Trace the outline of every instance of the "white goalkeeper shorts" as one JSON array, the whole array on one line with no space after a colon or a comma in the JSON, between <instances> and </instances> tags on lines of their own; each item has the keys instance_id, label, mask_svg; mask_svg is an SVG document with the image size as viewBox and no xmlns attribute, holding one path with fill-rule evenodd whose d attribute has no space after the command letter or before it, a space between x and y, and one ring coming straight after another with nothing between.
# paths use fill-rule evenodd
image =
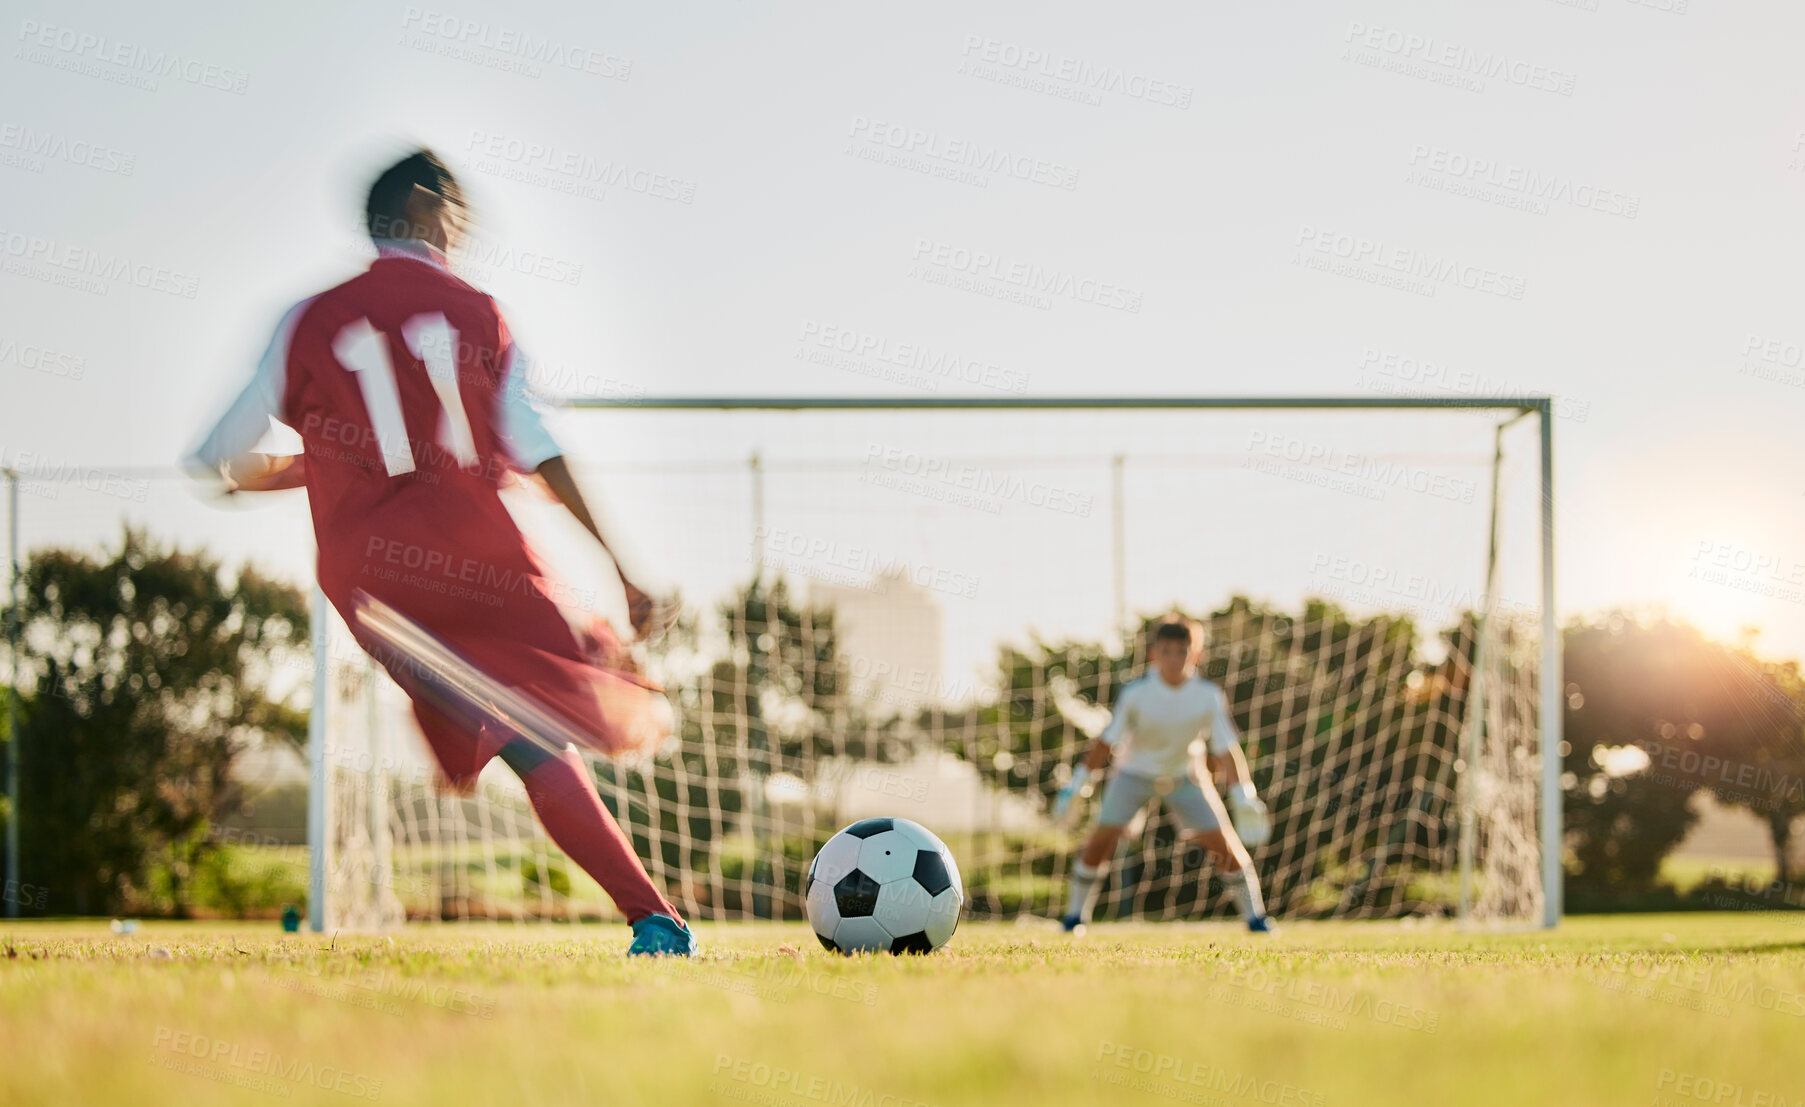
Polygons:
<instances>
[{"instance_id":1,"label":"white goalkeeper shorts","mask_svg":"<svg viewBox=\"0 0 1805 1107\"><path fill-rule=\"evenodd\" d=\"M1215 830L1229 824L1229 819L1222 801L1212 783L1200 783L1190 775L1150 777L1119 770L1106 783L1100 803L1098 822L1103 826L1120 827L1127 825L1153 797L1158 796L1185 829L1196 832Z\"/></svg>"}]
</instances>

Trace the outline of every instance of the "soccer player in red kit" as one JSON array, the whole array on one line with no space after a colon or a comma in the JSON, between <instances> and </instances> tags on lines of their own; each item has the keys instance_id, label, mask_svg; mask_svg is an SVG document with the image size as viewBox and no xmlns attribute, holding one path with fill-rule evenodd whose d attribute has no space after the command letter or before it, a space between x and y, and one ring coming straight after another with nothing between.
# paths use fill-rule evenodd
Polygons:
<instances>
[{"instance_id":1,"label":"soccer player in red kit","mask_svg":"<svg viewBox=\"0 0 1805 1107\"><path fill-rule=\"evenodd\" d=\"M492 298L449 272L445 256L461 235L464 213L459 183L436 155L421 149L385 171L370 189L365 221L379 253L368 271L289 310L249 384L194 453L193 465L223 479L227 492L307 488L317 541L319 584L359 641L410 694L418 722L448 782L467 789L487 762L498 755L519 774L542 823L558 846L609 893L634 928L631 953L689 955L696 943L674 907L661 895L598 794L574 748L557 757L502 724L447 705L418 668L388 649L359 617L366 596L400 613L487 677L548 708L604 754L644 752L668 734L669 710L654 691L606 660L621 653L605 624L579 636L545 592L543 572L498 494L514 474L535 474L606 550L605 543L561 453L526 394L527 361ZM273 417L298 431L305 448L299 457L277 457L251 452ZM620 571L634 631L644 632L656 605Z\"/></svg>"}]
</instances>

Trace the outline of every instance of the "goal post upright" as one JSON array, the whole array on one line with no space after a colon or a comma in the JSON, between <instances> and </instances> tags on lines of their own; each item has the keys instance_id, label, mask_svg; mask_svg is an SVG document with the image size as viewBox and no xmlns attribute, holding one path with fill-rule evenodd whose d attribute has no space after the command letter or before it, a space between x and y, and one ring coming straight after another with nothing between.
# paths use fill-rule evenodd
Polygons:
<instances>
[{"instance_id":1,"label":"goal post upright","mask_svg":"<svg viewBox=\"0 0 1805 1107\"><path fill-rule=\"evenodd\" d=\"M1538 717L1541 777L1538 825L1544 928L1558 925L1561 914L1561 749L1564 699L1558 619L1555 610L1555 571L1553 517L1553 398L1541 395L1477 398L1442 396L1058 396L1027 397L872 396L820 395L762 396L704 396L572 397L557 402L567 410L647 411L651 410L800 412L805 411L1026 411L1030 410L1105 411L1238 410L1306 411L1310 410L1491 412L1511 416L1500 428L1534 413L1539 419L1540 660ZM1116 537L1120 535L1120 491L1114 488ZM1496 559L1495 486L1490 557ZM1112 476L1119 482L1119 460ZM1119 596L1122 585L1111 581Z\"/></svg>"},{"instance_id":2,"label":"goal post upright","mask_svg":"<svg viewBox=\"0 0 1805 1107\"><path fill-rule=\"evenodd\" d=\"M328 715L330 672L329 639L330 608L324 593L316 585L312 596L310 630L314 675L308 733L308 746L310 781L307 810L307 839L309 847L309 890L307 908L309 929L317 933L325 930L328 861L327 810L330 775L328 769Z\"/></svg>"},{"instance_id":3,"label":"goal post upright","mask_svg":"<svg viewBox=\"0 0 1805 1107\"><path fill-rule=\"evenodd\" d=\"M5 918L18 918L22 886L20 851L21 772L22 742L19 734L20 656L21 610L19 543L19 473L11 467L4 470L8 491L8 588L6 600L6 627L8 658L6 773L7 813L4 852Z\"/></svg>"},{"instance_id":4,"label":"goal post upright","mask_svg":"<svg viewBox=\"0 0 1805 1107\"><path fill-rule=\"evenodd\" d=\"M1463 924L1470 920L1475 878L1473 869L1477 830L1471 783L1474 770L1479 762L1480 730L1484 725L1486 644L1495 596L1498 561L1499 502L1501 471L1504 453L1503 438L1508 422L1495 427L1488 510L1488 534L1484 581L1474 633L1474 647L1460 740L1460 759L1469 769L1462 774L1459 807L1458 875L1460 884L1457 917Z\"/></svg>"},{"instance_id":5,"label":"goal post upright","mask_svg":"<svg viewBox=\"0 0 1805 1107\"><path fill-rule=\"evenodd\" d=\"M1561 777L1565 684L1561 666L1561 639L1555 604L1554 492L1553 479L1553 410L1551 398L1542 397L1538 404L1540 439L1540 506L1539 519L1542 640L1540 726L1542 785L1540 826L1543 870L1544 927L1558 926L1563 907L1562 828Z\"/></svg>"}]
</instances>

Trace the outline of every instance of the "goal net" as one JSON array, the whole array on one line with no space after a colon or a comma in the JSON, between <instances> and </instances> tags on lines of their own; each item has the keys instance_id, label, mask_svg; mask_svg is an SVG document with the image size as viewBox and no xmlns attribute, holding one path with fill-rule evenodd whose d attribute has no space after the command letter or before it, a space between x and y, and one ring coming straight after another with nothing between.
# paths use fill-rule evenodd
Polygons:
<instances>
[{"instance_id":1,"label":"goal net","mask_svg":"<svg viewBox=\"0 0 1805 1107\"><path fill-rule=\"evenodd\" d=\"M674 408L647 402L562 413L558 431L625 562L648 585L679 595L687 615L646 659L670 692L679 726L664 750L637 764L591 762L596 785L673 901L696 918L800 918L811 856L841 826L865 815L903 815L936 830L957 856L976 917L1054 916L1101 790L1078 799L1074 824L1054 820L1053 802L1125 684L1145 671L1148 628L1169 612L1195 617L1206 628L1202 675L1224 687L1254 780L1274 815L1273 839L1253 852L1270 908L1283 918L1462 917L1473 921L1540 923L1551 916L1544 844L1547 665L1542 419L1537 404L1235 407L856 407L786 410L721 401ZM376 928L407 919L588 919L613 915L608 898L547 841L511 772L496 762L467 797L442 793L398 695L327 617L319 640L314 813L316 924ZM1157 802L1129 830L1102 892L1099 919L1187 920L1233 914L1217 875ZM557 570L564 605L620 620L621 600L606 567L549 505L518 497L518 513Z\"/></svg>"}]
</instances>

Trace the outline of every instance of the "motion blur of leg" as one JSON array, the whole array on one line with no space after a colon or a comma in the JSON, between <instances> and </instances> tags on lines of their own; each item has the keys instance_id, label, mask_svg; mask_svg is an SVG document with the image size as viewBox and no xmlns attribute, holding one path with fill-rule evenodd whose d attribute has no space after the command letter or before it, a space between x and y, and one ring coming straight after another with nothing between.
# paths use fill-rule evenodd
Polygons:
<instances>
[{"instance_id":1,"label":"motion blur of leg","mask_svg":"<svg viewBox=\"0 0 1805 1107\"><path fill-rule=\"evenodd\" d=\"M630 954L688 956L696 951L695 939L674 908L656 889L626 836L600 799L573 739L584 736L585 728L536 702L534 697L500 682L402 614L376 601L365 601L362 623L370 650L412 699L422 731L453 788L469 789L490 757L500 756L521 779L538 818L555 844L610 896L635 930ZM591 734L605 731L612 722L598 697L581 719ZM659 695L634 683L633 692L641 699ZM581 695L563 697L566 703L582 703ZM572 687L589 687L579 678Z\"/></svg>"},{"instance_id":2,"label":"motion blur of leg","mask_svg":"<svg viewBox=\"0 0 1805 1107\"><path fill-rule=\"evenodd\" d=\"M572 749L556 758L530 742L517 740L506 744L499 755L522 779L536 814L557 846L603 888L632 925L658 914L680 923L682 918L672 904L657 890L627 838L596 792L580 755Z\"/></svg>"}]
</instances>

